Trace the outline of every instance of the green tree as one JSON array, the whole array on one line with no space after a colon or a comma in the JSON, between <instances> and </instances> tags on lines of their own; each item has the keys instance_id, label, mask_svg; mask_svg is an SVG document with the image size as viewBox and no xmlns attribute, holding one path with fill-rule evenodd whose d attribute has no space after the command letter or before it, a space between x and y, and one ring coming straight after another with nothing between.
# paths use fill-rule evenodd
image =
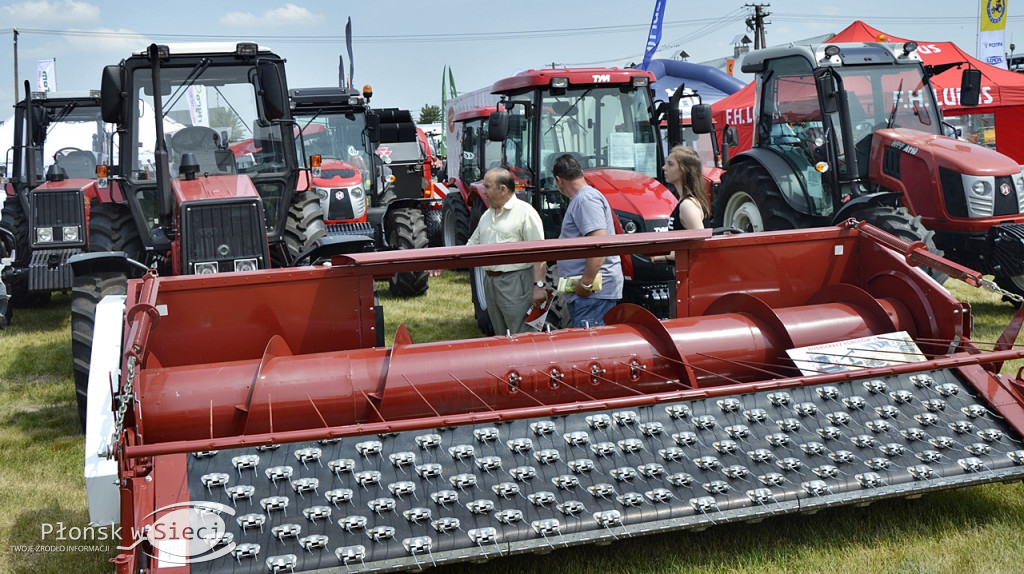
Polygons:
<instances>
[{"instance_id":1,"label":"green tree","mask_svg":"<svg viewBox=\"0 0 1024 574\"><path fill-rule=\"evenodd\" d=\"M420 124L428 124L441 122L442 118L441 107L434 105L426 104L421 109L418 122Z\"/></svg>"}]
</instances>

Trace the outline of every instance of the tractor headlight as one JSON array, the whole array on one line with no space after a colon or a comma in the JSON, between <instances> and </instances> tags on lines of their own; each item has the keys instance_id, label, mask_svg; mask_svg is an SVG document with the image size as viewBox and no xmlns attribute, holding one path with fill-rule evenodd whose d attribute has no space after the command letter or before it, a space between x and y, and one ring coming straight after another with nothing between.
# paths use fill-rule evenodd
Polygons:
<instances>
[{"instance_id":1,"label":"tractor headlight","mask_svg":"<svg viewBox=\"0 0 1024 574\"><path fill-rule=\"evenodd\" d=\"M354 201L362 200L365 196L365 193L362 187L358 185L352 187L349 192L352 199Z\"/></svg>"},{"instance_id":2,"label":"tractor headlight","mask_svg":"<svg viewBox=\"0 0 1024 574\"><path fill-rule=\"evenodd\" d=\"M1018 174L1013 178L1015 190L1018 196L1024 192L1024 171L1022 171L1022 174Z\"/></svg>"},{"instance_id":3,"label":"tractor headlight","mask_svg":"<svg viewBox=\"0 0 1024 574\"><path fill-rule=\"evenodd\" d=\"M62 231L63 241L68 242L75 242L79 240L79 231L78 226L63 226Z\"/></svg>"},{"instance_id":4,"label":"tractor headlight","mask_svg":"<svg viewBox=\"0 0 1024 574\"><path fill-rule=\"evenodd\" d=\"M43 227L37 229L37 235L36 239L38 243L48 243L53 242L53 229L50 227Z\"/></svg>"},{"instance_id":5,"label":"tractor headlight","mask_svg":"<svg viewBox=\"0 0 1024 574\"><path fill-rule=\"evenodd\" d=\"M314 190L322 202L327 200L329 196L329 190L324 188L318 187L314 187Z\"/></svg>"},{"instance_id":6,"label":"tractor headlight","mask_svg":"<svg viewBox=\"0 0 1024 574\"><path fill-rule=\"evenodd\" d=\"M237 271L254 271L258 269L258 263L256 258L247 258L245 259L240 259L234 260L234 269L237 273Z\"/></svg>"},{"instance_id":7,"label":"tractor headlight","mask_svg":"<svg viewBox=\"0 0 1024 574\"><path fill-rule=\"evenodd\" d=\"M196 263L194 268L195 270L195 274L200 275L214 274L218 272L218 262L203 262L201 263Z\"/></svg>"},{"instance_id":8,"label":"tractor headlight","mask_svg":"<svg viewBox=\"0 0 1024 574\"><path fill-rule=\"evenodd\" d=\"M971 188L973 193L979 196L987 196L991 191L991 189L987 182L978 180L972 184Z\"/></svg>"},{"instance_id":9,"label":"tractor headlight","mask_svg":"<svg viewBox=\"0 0 1024 574\"><path fill-rule=\"evenodd\" d=\"M623 230L628 234L636 233L638 230L638 226L636 222L632 220L627 220L623 225Z\"/></svg>"}]
</instances>

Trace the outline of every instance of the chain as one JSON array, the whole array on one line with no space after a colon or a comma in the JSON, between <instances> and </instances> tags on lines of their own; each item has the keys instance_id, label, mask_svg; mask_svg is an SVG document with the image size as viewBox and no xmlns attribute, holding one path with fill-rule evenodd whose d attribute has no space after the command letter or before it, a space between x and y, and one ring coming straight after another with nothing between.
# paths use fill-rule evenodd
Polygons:
<instances>
[{"instance_id":1,"label":"chain","mask_svg":"<svg viewBox=\"0 0 1024 574\"><path fill-rule=\"evenodd\" d=\"M1009 300L1019 305L1024 304L1024 298L1020 295L1010 292L1000 287L993 281L988 279L982 278L979 283L980 287L1000 295L1005 299Z\"/></svg>"},{"instance_id":2,"label":"chain","mask_svg":"<svg viewBox=\"0 0 1024 574\"><path fill-rule=\"evenodd\" d=\"M115 426L108 445L101 451L101 455L108 459L113 458L116 445L123 431L124 423L127 412L134 400L134 390L133 385L136 374L136 369L137 357L133 354L127 358L127 378L121 393L118 408L115 415Z\"/></svg>"}]
</instances>

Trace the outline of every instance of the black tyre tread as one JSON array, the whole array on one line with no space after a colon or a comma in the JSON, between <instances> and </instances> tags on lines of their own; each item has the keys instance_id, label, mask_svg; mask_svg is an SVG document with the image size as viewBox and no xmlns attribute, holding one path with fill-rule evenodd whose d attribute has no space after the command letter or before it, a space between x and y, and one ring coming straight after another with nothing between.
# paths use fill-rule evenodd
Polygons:
<instances>
[{"instance_id":1,"label":"black tyre tread","mask_svg":"<svg viewBox=\"0 0 1024 574\"><path fill-rule=\"evenodd\" d=\"M275 262L280 266L286 266L295 261L299 254L313 245L316 240L326 235L326 226L324 222L324 214L318 196L312 192L304 192L295 196L289 208L288 215L282 236L289 258L288 262Z\"/></svg>"},{"instance_id":2,"label":"black tyre tread","mask_svg":"<svg viewBox=\"0 0 1024 574\"><path fill-rule=\"evenodd\" d=\"M427 231L429 247L439 247L444 245L442 225L442 214L440 209L435 209L427 207L424 211L424 218Z\"/></svg>"},{"instance_id":3,"label":"black tyre tread","mask_svg":"<svg viewBox=\"0 0 1024 574\"><path fill-rule=\"evenodd\" d=\"M91 205L89 221L89 242L88 251L95 252L123 251L130 257L136 260L141 260L144 249L139 230L134 221L128 208L119 204L105 203Z\"/></svg>"},{"instance_id":4,"label":"black tyre tread","mask_svg":"<svg viewBox=\"0 0 1024 574\"><path fill-rule=\"evenodd\" d=\"M858 209L851 213L852 218L869 223L909 243L923 242L932 253L942 256L943 252L937 248L934 242L935 232L924 227L921 223L921 216L910 216L903 207L895 208L888 206L874 204ZM947 275L929 267L923 266L920 268L941 285L948 279Z\"/></svg>"},{"instance_id":5,"label":"black tyre tread","mask_svg":"<svg viewBox=\"0 0 1024 574\"><path fill-rule=\"evenodd\" d=\"M474 317L481 333L485 336L493 336L495 331L485 306L486 304L483 286L483 277L484 269L477 267L470 269L470 280L472 299L474 307Z\"/></svg>"},{"instance_id":6,"label":"black tyre tread","mask_svg":"<svg viewBox=\"0 0 1024 574\"><path fill-rule=\"evenodd\" d=\"M389 219L387 231L390 245L394 248L401 249L413 249L426 248L429 244L427 229L422 210L411 208L396 209ZM426 294L429 286L429 271L424 271L399 273L390 278L390 292L397 297L417 297Z\"/></svg>"},{"instance_id":7,"label":"black tyre tread","mask_svg":"<svg viewBox=\"0 0 1024 574\"><path fill-rule=\"evenodd\" d=\"M444 246L452 246L465 245L470 236L470 213L460 193L454 192L448 194L443 201L442 208L442 238Z\"/></svg>"},{"instance_id":8,"label":"black tyre tread","mask_svg":"<svg viewBox=\"0 0 1024 574\"><path fill-rule=\"evenodd\" d=\"M732 226L732 222L725 222L725 208L733 194L739 191L746 192L754 201L760 212L765 231L786 230L810 227L813 225L810 218L791 209L786 202L778 186L767 171L758 163L749 161L730 168L722 177L722 181L717 189L713 213L715 228Z\"/></svg>"},{"instance_id":9,"label":"black tyre tread","mask_svg":"<svg viewBox=\"0 0 1024 574\"><path fill-rule=\"evenodd\" d=\"M88 384L96 309L101 299L109 295L124 295L126 291L127 276L123 273L116 272L93 273L82 277L75 277L72 292L71 305L71 326L73 365L77 405L82 432L85 432L87 405Z\"/></svg>"},{"instance_id":10,"label":"black tyre tread","mask_svg":"<svg viewBox=\"0 0 1024 574\"><path fill-rule=\"evenodd\" d=\"M0 226L10 231L15 236L15 258L11 265L18 268L28 267L31 256L31 250L29 244L29 228L27 218L18 198L12 197L5 201L0 218ZM14 307L25 308L36 308L45 306L50 301L51 293L47 292L28 292L28 280L13 281L7 285L7 291L10 298L8 311Z\"/></svg>"}]
</instances>

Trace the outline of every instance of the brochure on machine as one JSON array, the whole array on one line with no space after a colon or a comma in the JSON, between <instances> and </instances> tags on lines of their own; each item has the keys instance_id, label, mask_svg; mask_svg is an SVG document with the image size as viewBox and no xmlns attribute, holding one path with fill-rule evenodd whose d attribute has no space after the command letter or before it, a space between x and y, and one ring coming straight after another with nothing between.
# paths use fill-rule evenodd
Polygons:
<instances>
[{"instance_id":1,"label":"brochure on machine","mask_svg":"<svg viewBox=\"0 0 1024 574\"><path fill-rule=\"evenodd\" d=\"M925 361L925 357L906 331L890 333L787 350L789 356L804 375L824 374L869 368L900 365L904 363Z\"/></svg>"},{"instance_id":2,"label":"brochure on machine","mask_svg":"<svg viewBox=\"0 0 1024 574\"><path fill-rule=\"evenodd\" d=\"M557 285L557 290L561 292L570 293L575 292L577 284L579 284L582 280L582 275L577 275L560 278ZM590 290L595 292L601 290L602 282L601 275L597 274L595 277Z\"/></svg>"}]
</instances>

